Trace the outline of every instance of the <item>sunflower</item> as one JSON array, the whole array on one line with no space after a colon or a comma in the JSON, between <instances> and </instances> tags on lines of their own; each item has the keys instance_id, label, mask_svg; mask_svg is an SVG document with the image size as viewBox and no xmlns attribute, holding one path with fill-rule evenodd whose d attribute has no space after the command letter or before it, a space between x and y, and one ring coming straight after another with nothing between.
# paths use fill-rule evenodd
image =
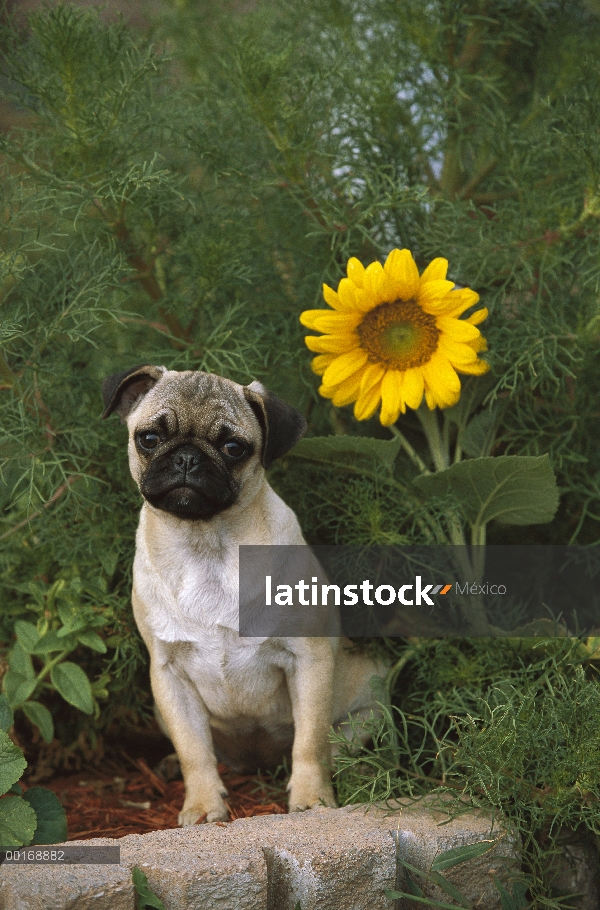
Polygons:
<instances>
[{"instance_id":1,"label":"sunflower","mask_svg":"<svg viewBox=\"0 0 600 910\"><path fill-rule=\"evenodd\" d=\"M354 415L359 420L369 419L381 404L380 420L383 425L392 425L408 407L418 409L424 397L430 409L451 407L459 401L461 384L458 373L482 375L490 366L477 355L488 348L477 326L489 315L487 309L481 308L464 320L461 315L479 301L479 295L468 288L455 289L453 282L446 280L448 260L436 257L420 276L411 251L394 249L384 264L373 262L366 268L354 257L347 262L347 277L340 281L337 292L323 285L324 300L333 310L316 309L304 311L299 318L302 325L324 334L304 338L308 348L319 355L313 359L312 370L323 379L318 392L339 407L355 402Z\"/></svg>"}]
</instances>

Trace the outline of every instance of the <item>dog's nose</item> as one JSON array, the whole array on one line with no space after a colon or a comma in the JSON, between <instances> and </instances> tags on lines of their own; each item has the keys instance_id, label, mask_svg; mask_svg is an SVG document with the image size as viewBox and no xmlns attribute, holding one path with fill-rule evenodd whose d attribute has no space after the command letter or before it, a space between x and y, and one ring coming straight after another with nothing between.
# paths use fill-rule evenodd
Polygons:
<instances>
[{"instance_id":1,"label":"dog's nose","mask_svg":"<svg viewBox=\"0 0 600 910\"><path fill-rule=\"evenodd\" d=\"M194 450L186 449L177 453L174 458L174 464L185 471L190 472L196 469L200 464L202 459L199 453Z\"/></svg>"}]
</instances>

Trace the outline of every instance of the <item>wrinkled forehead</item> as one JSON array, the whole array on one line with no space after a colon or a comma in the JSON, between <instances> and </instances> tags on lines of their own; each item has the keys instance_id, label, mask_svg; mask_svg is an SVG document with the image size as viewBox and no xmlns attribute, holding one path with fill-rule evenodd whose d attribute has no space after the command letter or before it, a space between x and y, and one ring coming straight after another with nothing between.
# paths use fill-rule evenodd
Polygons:
<instances>
[{"instance_id":1,"label":"wrinkled forehead","mask_svg":"<svg viewBox=\"0 0 600 910\"><path fill-rule=\"evenodd\" d=\"M167 371L159 381L146 395L132 413L132 422L138 428L141 422L150 424L157 420L167 421L170 432L179 434L198 433L209 436L217 433L225 424L232 430L250 430L259 429L258 423L238 384L213 374L197 372L183 372Z\"/></svg>"}]
</instances>

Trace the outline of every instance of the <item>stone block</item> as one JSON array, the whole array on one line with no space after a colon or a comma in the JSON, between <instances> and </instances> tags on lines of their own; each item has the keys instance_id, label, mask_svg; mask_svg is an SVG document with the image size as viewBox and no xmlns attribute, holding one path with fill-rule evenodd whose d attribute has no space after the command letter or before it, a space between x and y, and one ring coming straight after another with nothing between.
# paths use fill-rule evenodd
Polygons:
<instances>
[{"instance_id":1,"label":"stone block","mask_svg":"<svg viewBox=\"0 0 600 910\"><path fill-rule=\"evenodd\" d=\"M265 910L267 899L267 867L261 845L253 830L252 824L240 828L237 822L228 825L211 824L151 833L144 835L130 835L121 839L121 864L131 869L137 865L146 874L150 888L160 897L168 910L260 910Z\"/></svg>"},{"instance_id":2,"label":"stone block","mask_svg":"<svg viewBox=\"0 0 600 910\"><path fill-rule=\"evenodd\" d=\"M162 899L167 910L294 910L299 902L301 910L394 910L394 902L384 895L397 884L396 841L400 839L407 860L419 868L428 869L437 852L490 837L490 820L485 815L469 813L444 825L446 818L422 805L416 808L398 804L391 808L348 807L341 809L321 808L288 815L241 819L229 824L211 824L124 837L117 840L103 838L79 843L120 846L120 865L0 867L0 910L133 910L135 902L130 870L138 865L147 876L150 888ZM491 882L492 869L503 878L498 848L475 861L455 868L448 876L482 910L500 910L499 896ZM504 854L515 857L505 842Z\"/></svg>"},{"instance_id":3,"label":"stone block","mask_svg":"<svg viewBox=\"0 0 600 910\"><path fill-rule=\"evenodd\" d=\"M501 910L501 897L493 882L494 877L506 885L512 870L521 866L518 848L497 825L492 828L489 816L484 813L468 812L446 824L441 823L445 820L439 813L426 814L421 811L401 812L393 834L398 850L397 856L423 872L427 872L438 855L452 849L488 840L496 842L489 851L476 858L452 867L443 872L444 877L454 885L477 910ZM415 877L425 896L438 901L449 903L449 896L440 888L431 882L425 883ZM407 890L405 873L402 864L398 861L397 872L397 890ZM432 819L436 820L438 824L432 824Z\"/></svg>"},{"instance_id":4,"label":"stone block","mask_svg":"<svg viewBox=\"0 0 600 910\"><path fill-rule=\"evenodd\" d=\"M570 904L580 910L597 910L600 906L600 861L596 844L592 835L584 830L578 832L563 828L560 833L557 842L559 853L552 858L551 873L551 885L557 895L578 895L569 899Z\"/></svg>"},{"instance_id":5,"label":"stone block","mask_svg":"<svg viewBox=\"0 0 600 910\"><path fill-rule=\"evenodd\" d=\"M135 904L134 888L129 870L120 865L70 865L60 866L45 864L7 865L3 863L0 867L0 910L134 910ZM117 840L97 839L78 843L84 844L111 845L118 844Z\"/></svg>"}]
</instances>

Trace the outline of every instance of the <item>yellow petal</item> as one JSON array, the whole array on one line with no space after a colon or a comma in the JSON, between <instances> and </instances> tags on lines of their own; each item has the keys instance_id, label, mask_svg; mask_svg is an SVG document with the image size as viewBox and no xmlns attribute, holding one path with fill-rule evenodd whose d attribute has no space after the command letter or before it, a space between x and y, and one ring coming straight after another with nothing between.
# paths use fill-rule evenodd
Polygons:
<instances>
[{"instance_id":1,"label":"yellow petal","mask_svg":"<svg viewBox=\"0 0 600 910\"><path fill-rule=\"evenodd\" d=\"M387 286L386 275L380 262L374 261L366 268L364 276L364 289L370 298L371 308L387 300L386 291L389 290Z\"/></svg>"},{"instance_id":2,"label":"yellow petal","mask_svg":"<svg viewBox=\"0 0 600 910\"><path fill-rule=\"evenodd\" d=\"M337 355L333 353L326 354L321 354L312 359L311 368L316 375L322 376L329 364L333 362Z\"/></svg>"},{"instance_id":3,"label":"yellow petal","mask_svg":"<svg viewBox=\"0 0 600 910\"><path fill-rule=\"evenodd\" d=\"M341 354L353 350L358 347L359 343L358 335L349 333L337 335L313 336L308 336L304 339L307 346L311 351L318 353L334 353Z\"/></svg>"},{"instance_id":4,"label":"yellow petal","mask_svg":"<svg viewBox=\"0 0 600 910\"><path fill-rule=\"evenodd\" d=\"M448 359L438 351L432 357L429 362L421 367L426 386L432 394L438 407L449 407L456 403L460 396L461 383L459 377Z\"/></svg>"},{"instance_id":5,"label":"yellow petal","mask_svg":"<svg viewBox=\"0 0 600 910\"><path fill-rule=\"evenodd\" d=\"M326 396L332 398L333 404L337 407L343 407L355 401L358 397L360 388L361 372L358 373L336 386L331 396Z\"/></svg>"},{"instance_id":6,"label":"yellow petal","mask_svg":"<svg viewBox=\"0 0 600 910\"><path fill-rule=\"evenodd\" d=\"M332 399L338 386L328 387L321 385L318 390L319 394L323 397Z\"/></svg>"},{"instance_id":7,"label":"yellow petal","mask_svg":"<svg viewBox=\"0 0 600 910\"><path fill-rule=\"evenodd\" d=\"M445 403L440 406L442 407L454 407L459 402L460 398L460 390L455 393L453 393Z\"/></svg>"},{"instance_id":8,"label":"yellow petal","mask_svg":"<svg viewBox=\"0 0 600 910\"><path fill-rule=\"evenodd\" d=\"M480 353L488 350L487 340L480 334L478 338L468 343L471 348L478 353Z\"/></svg>"},{"instance_id":9,"label":"yellow petal","mask_svg":"<svg viewBox=\"0 0 600 910\"><path fill-rule=\"evenodd\" d=\"M396 423L401 413L406 414L406 405L401 401L394 410L384 410L383 404L380 414L380 421L382 425L387 427Z\"/></svg>"},{"instance_id":10,"label":"yellow petal","mask_svg":"<svg viewBox=\"0 0 600 910\"><path fill-rule=\"evenodd\" d=\"M482 322L488 317L489 313L487 308L483 307L470 315L470 316L465 320L473 325L478 325Z\"/></svg>"},{"instance_id":11,"label":"yellow petal","mask_svg":"<svg viewBox=\"0 0 600 910\"><path fill-rule=\"evenodd\" d=\"M450 338L459 342L471 342L476 340L480 335L480 331L473 325L467 321L445 316L436 318L436 324L439 329ZM324 331L320 327L319 331Z\"/></svg>"},{"instance_id":12,"label":"yellow petal","mask_svg":"<svg viewBox=\"0 0 600 910\"><path fill-rule=\"evenodd\" d=\"M444 258L436 258L425 269L421 276L421 285L426 282L433 280L446 279L448 264L448 260Z\"/></svg>"},{"instance_id":13,"label":"yellow petal","mask_svg":"<svg viewBox=\"0 0 600 910\"><path fill-rule=\"evenodd\" d=\"M341 311L348 309L342 302L336 292L332 288L325 284L322 285L324 299L329 306L336 310Z\"/></svg>"},{"instance_id":14,"label":"yellow petal","mask_svg":"<svg viewBox=\"0 0 600 910\"><path fill-rule=\"evenodd\" d=\"M360 394L355 404L354 411L354 415L357 420L365 420L370 418L375 412L381 400L381 384L378 383L368 391Z\"/></svg>"},{"instance_id":15,"label":"yellow petal","mask_svg":"<svg viewBox=\"0 0 600 910\"><path fill-rule=\"evenodd\" d=\"M449 281L441 279L435 279L422 284L418 293L418 302L425 312L436 314L441 310L445 310L446 306L443 300L453 288L453 283Z\"/></svg>"},{"instance_id":16,"label":"yellow petal","mask_svg":"<svg viewBox=\"0 0 600 910\"><path fill-rule=\"evenodd\" d=\"M459 372L471 375L482 375L490 370L490 366L485 360L478 359L470 364L462 364L456 368Z\"/></svg>"},{"instance_id":17,"label":"yellow petal","mask_svg":"<svg viewBox=\"0 0 600 910\"><path fill-rule=\"evenodd\" d=\"M312 310L303 311L300 315L299 320L302 325L312 330L316 330L315 319L326 314L330 314L331 310L319 309L310 309Z\"/></svg>"},{"instance_id":18,"label":"yellow petal","mask_svg":"<svg viewBox=\"0 0 600 910\"><path fill-rule=\"evenodd\" d=\"M430 409L437 407L441 409L451 407L457 404L460 398L460 391L454 393L446 392L442 392L438 389L433 389L426 391L426 401Z\"/></svg>"},{"instance_id":19,"label":"yellow petal","mask_svg":"<svg viewBox=\"0 0 600 910\"><path fill-rule=\"evenodd\" d=\"M475 360L477 356L471 345L454 341L446 336L442 335L439 339L438 344L438 352L442 353L450 360L453 365L461 365L465 363L470 363Z\"/></svg>"},{"instance_id":20,"label":"yellow petal","mask_svg":"<svg viewBox=\"0 0 600 910\"><path fill-rule=\"evenodd\" d=\"M454 317L458 317L466 310L477 303L480 299L478 294L474 291L468 288L452 290L441 303L440 306L444 308L444 315L449 315Z\"/></svg>"},{"instance_id":21,"label":"yellow petal","mask_svg":"<svg viewBox=\"0 0 600 910\"><path fill-rule=\"evenodd\" d=\"M343 305L345 310L357 311L357 297L356 293L357 289L355 285L348 278L342 278L338 286L338 295Z\"/></svg>"},{"instance_id":22,"label":"yellow petal","mask_svg":"<svg viewBox=\"0 0 600 910\"><path fill-rule=\"evenodd\" d=\"M418 269L410 251L406 249L401 250L393 249L387 258L384 268L392 287L393 299L409 300L418 296L420 283Z\"/></svg>"},{"instance_id":23,"label":"yellow petal","mask_svg":"<svg viewBox=\"0 0 600 910\"><path fill-rule=\"evenodd\" d=\"M365 290L356 286L353 282L346 278L340 281L338 288L338 295L345 312L359 313L363 313L372 308L371 297Z\"/></svg>"},{"instance_id":24,"label":"yellow petal","mask_svg":"<svg viewBox=\"0 0 600 910\"><path fill-rule=\"evenodd\" d=\"M396 370L389 370L385 375L381 385L382 405L380 417L381 425L388 426L396 422L401 412L405 413L405 407L403 397L403 372Z\"/></svg>"},{"instance_id":25,"label":"yellow petal","mask_svg":"<svg viewBox=\"0 0 600 910\"><path fill-rule=\"evenodd\" d=\"M356 257L351 257L348 262L347 267L347 273L348 277L357 287L362 288L364 285L364 277L365 269L361 262Z\"/></svg>"},{"instance_id":26,"label":"yellow petal","mask_svg":"<svg viewBox=\"0 0 600 910\"><path fill-rule=\"evenodd\" d=\"M422 402L424 390L424 380L422 372L420 368L411 368L404 373L403 386L402 392L404 400L409 407L416 410Z\"/></svg>"},{"instance_id":27,"label":"yellow petal","mask_svg":"<svg viewBox=\"0 0 600 910\"><path fill-rule=\"evenodd\" d=\"M345 353L338 357L327 368L323 376L323 384L327 386L335 386L347 379L361 369L367 361L368 356L366 351L358 348L350 352Z\"/></svg>"},{"instance_id":28,"label":"yellow petal","mask_svg":"<svg viewBox=\"0 0 600 910\"><path fill-rule=\"evenodd\" d=\"M311 313L317 312L319 315L311 318L312 325L308 327L320 332L335 334L353 333L365 316L361 313L341 312L322 311L307 311Z\"/></svg>"},{"instance_id":29,"label":"yellow petal","mask_svg":"<svg viewBox=\"0 0 600 910\"><path fill-rule=\"evenodd\" d=\"M361 384L360 388L361 394L365 393L382 380L386 369L380 364L367 363L363 369Z\"/></svg>"}]
</instances>

